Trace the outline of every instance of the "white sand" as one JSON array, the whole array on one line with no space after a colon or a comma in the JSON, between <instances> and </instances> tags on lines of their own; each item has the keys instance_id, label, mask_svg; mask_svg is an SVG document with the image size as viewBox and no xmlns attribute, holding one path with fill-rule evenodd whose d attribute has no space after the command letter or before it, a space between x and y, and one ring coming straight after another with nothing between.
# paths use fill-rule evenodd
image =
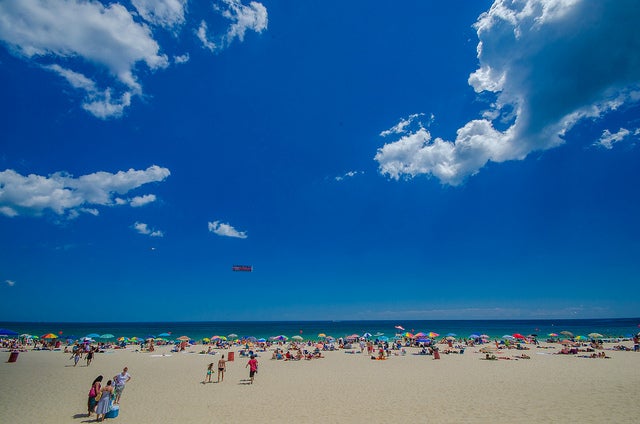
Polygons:
<instances>
[{"instance_id":1,"label":"white sand","mask_svg":"<svg viewBox=\"0 0 640 424\"><path fill-rule=\"evenodd\" d=\"M192 353L174 353L170 356L158 356L169 349L161 346L154 354L135 352L134 348L97 355L90 368L81 361L75 369L68 353L37 351L20 353L17 363L0 363L0 423L89 423L86 414L87 393L94 378L101 373L105 378L104 383L128 365L132 378L123 395L119 417L107 422L128 423L291 422L403 422L409 420L416 422L597 422L636 423L640 418L640 353L605 351L612 359L588 359L565 355L552 355L557 349L529 349L530 360L484 361L477 348L468 348L464 355L443 355L440 361L428 356L393 356L387 361L372 361L367 355L326 352L324 359L289 362L271 360L271 352L262 353L258 375L254 385L245 384L248 377L247 358L237 358L228 364L224 383L202 384L208 363L213 362L216 369L221 351L215 356ZM513 357L523 352L511 350L497 355Z\"/></svg>"}]
</instances>

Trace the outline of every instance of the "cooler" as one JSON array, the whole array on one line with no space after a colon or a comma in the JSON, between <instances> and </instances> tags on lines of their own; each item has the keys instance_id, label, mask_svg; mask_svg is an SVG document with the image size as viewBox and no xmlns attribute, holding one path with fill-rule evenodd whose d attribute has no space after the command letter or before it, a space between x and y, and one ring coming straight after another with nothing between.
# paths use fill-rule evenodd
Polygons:
<instances>
[{"instance_id":1,"label":"cooler","mask_svg":"<svg viewBox=\"0 0 640 424\"><path fill-rule=\"evenodd\" d=\"M228 361L234 361L235 352L231 351L229 352L228 353Z\"/></svg>"},{"instance_id":2,"label":"cooler","mask_svg":"<svg viewBox=\"0 0 640 424\"><path fill-rule=\"evenodd\" d=\"M110 411L106 413L105 418L116 418L119 414L119 405L114 405Z\"/></svg>"},{"instance_id":3,"label":"cooler","mask_svg":"<svg viewBox=\"0 0 640 424\"><path fill-rule=\"evenodd\" d=\"M10 354L9 358L7 362L16 362L18 358L19 354L19 352L17 351L12 351Z\"/></svg>"}]
</instances>

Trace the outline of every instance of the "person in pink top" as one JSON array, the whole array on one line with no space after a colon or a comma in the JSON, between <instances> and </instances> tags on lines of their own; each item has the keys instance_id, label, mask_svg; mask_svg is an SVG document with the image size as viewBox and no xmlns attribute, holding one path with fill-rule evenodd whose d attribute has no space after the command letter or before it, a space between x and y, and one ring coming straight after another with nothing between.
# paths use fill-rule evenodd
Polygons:
<instances>
[{"instance_id":1,"label":"person in pink top","mask_svg":"<svg viewBox=\"0 0 640 424\"><path fill-rule=\"evenodd\" d=\"M257 374L258 366L258 362L254 355L253 354L245 367L249 367L250 371L250 384L253 384L254 379L256 372Z\"/></svg>"}]
</instances>

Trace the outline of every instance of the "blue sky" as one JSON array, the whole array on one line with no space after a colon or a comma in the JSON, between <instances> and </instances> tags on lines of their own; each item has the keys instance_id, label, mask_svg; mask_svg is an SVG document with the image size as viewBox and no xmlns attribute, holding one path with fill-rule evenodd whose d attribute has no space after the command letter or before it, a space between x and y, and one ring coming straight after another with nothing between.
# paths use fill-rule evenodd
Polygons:
<instances>
[{"instance_id":1,"label":"blue sky","mask_svg":"<svg viewBox=\"0 0 640 424\"><path fill-rule=\"evenodd\" d=\"M634 1L543 0L454 2L326 2L141 0L110 2L70 0L0 0L0 298L0 320L85 321L546 318L630 317L640 312L640 201L639 197L640 83L640 6ZM231 272L233 264L253 265L253 273Z\"/></svg>"}]
</instances>

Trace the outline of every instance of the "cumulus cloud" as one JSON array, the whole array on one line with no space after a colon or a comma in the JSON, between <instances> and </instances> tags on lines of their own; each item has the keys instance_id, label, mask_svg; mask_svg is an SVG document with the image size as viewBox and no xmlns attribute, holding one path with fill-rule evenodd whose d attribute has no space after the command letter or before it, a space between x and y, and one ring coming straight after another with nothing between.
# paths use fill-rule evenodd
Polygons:
<instances>
[{"instance_id":1,"label":"cumulus cloud","mask_svg":"<svg viewBox=\"0 0 640 424\"><path fill-rule=\"evenodd\" d=\"M67 214L70 219L82 212L96 215L98 210L86 206L115 206L123 204L122 199L117 197L148 183L164 181L171 173L168 169L154 165L144 170L136 170L120 171L116 173L98 172L81 176L76 178L66 173L58 172L48 176L44 176L32 174L24 176L11 169L0 172L0 213L8 217L14 217L20 215L41 215L45 210L49 210L59 215ZM149 202L151 198L142 195L136 202L140 203Z\"/></svg>"},{"instance_id":2,"label":"cumulus cloud","mask_svg":"<svg viewBox=\"0 0 640 424\"><path fill-rule=\"evenodd\" d=\"M101 119L121 115L124 109L130 105L131 97L143 93L135 73L141 62L152 70L168 67L167 55L159 54L160 48L146 25L134 21L132 14L120 3L112 3L106 6L96 1L68 0L22 0L13 2L0 2L0 38L16 56L38 63L61 76L74 88L86 92L83 108ZM100 70L106 70L110 76L102 84L69 67L93 65ZM64 67L55 62L65 63Z\"/></svg>"},{"instance_id":3,"label":"cumulus cloud","mask_svg":"<svg viewBox=\"0 0 640 424\"><path fill-rule=\"evenodd\" d=\"M149 195L137 196L135 197L130 200L130 205L133 207L140 207L145 205L156 201L156 196L153 194L147 194Z\"/></svg>"},{"instance_id":4,"label":"cumulus cloud","mask_svg":"<svg viewBox=\"0 0 640 424\"><path fill-rule=\"evenodd\" d=\"M202 43L203 47L213 52L227 47L236 39L242 42L247 30L251 30L255 32L260 33L267 29L268 23L268 15L266 7L261 3L253 1L246 5L239 0L222 0L220 5L214 3L214 9L225 18L232 22L224 35L213 37L208 34L208 27L206 22L202 20L196 34L199 39Z\"/></svg>"},{"instance_id":5,"label":"cumulus cloud","mask_svg":"<svg viewBox=\"0 0 640 424\"><path fill-rule=\"evenodd\" d=\"M422 123L419 121L420 117L424 116L424 113L411 114L407 119L401 119L398 124L387 130L381 132L379 136L385 137L396 134L401 134L405 133L410 125L416 121L422 129Z\"/></svg>"},{"instance_id":6,"label":"cumulus cloud","mask_svg":"<svg viewBox=\"0 0 640 424\"><path fill-rule=\"evenodd\" d=\"M475 25L479 40L477 48L479 67L467 80L477 93L488 93L494 95L494 101L480 119L472 120L458 129L455 140L449 141L435 136L422 127L378 148L375 158L381 173L395 179L423 174L435 176L446 184L457 185L489 163L523 159L532 152L553 148L563 143L565 134L581 119L600 117L626 103L637 102L640 83L640 61L635 60L636 47L640 45L640 34L635 27L640 18L640 9L633 0L591 2L583 0L496 0L490 9L479 17ZM397 126L382 133L389 135L405 129ZM507 130L499 130L493 125L496 121L507 126Z\"/></svg>"},{"instance_id":7,"label":"cumulus cloud","mask_svg":"<svg viewBox=\"0 0 640 424\"><path fill-rule=\"evenodd\" d=\"M182 25L185 23L185 11L187 0L132 0L132 3L143 19L155 25L161 26L169 29L173 29Z\"/></svg>"},{"instance_id":8,"label":"cumulus cloud","mask_svg":"<svg viewBox=\"0 0 640 424\"><path fill-rule=\"evenodd\" d=\"M208 222L208 227L209 231L220 236L231 237L244 239L248 238L246 232L236 230L234 227L227 223L221 223L220 221Z\"/></svg>"},{"instance_id":9,"label":"cumulus cloud","mask_svg":"<svg viewBox=\"0 0 640 424\"><path fill-rule=\"evenodd\" d=\"M5 280L5 284L10 287L14 287L16 283L14 282L16 281L10 280Z\"/></svg>"},{"instance_id":10,"label":"cumulus cloud","mask_svg":"<svg viewBox=\"0 0 640 424\"><path fill-rule=\"evenodd\" d=\"M621 141L630 134L630 131L624 128L620 128L618 132L612 133L606 128L600 138L595 144L596 145L608 149L612 149L614 144Z\"/></svg>"},{"instance_id":11,"label":"cumulus cloud","mask_svg":"<svg viewBox=\"0 0 640 424\"><path fill-rule=\"evenodd\" d=\"M175 56L174 57L174 63L177 64L182 64L186 63L190 60L190 56L187 52L186 54Z\"/></svg>"},{"instance_id":12,"label":"cumulus cloud","mask_svg":"<svg viewBox=\"0 0 640 424\"><path fill-rule=\"evenodd\" d=\"M133 223L133 227L138 233L143 235L147 235L151 237L163 237L164 235L162 231L151 229L146 223L138 222Z\"/></svg>"}]
</instances>

